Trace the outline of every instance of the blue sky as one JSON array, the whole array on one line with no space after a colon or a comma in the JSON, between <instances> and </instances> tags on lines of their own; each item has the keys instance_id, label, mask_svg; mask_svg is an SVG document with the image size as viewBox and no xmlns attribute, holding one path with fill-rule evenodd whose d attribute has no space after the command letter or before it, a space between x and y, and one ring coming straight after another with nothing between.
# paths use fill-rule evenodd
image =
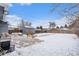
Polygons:
<instances>
[{"instance_id":1,"label":"blue sky","mask_svg":"<svg viewBox=\"0 0 79 59\"><path fill-rule=\"evenodd\" d=\"M39 18L39 20L44 19L50 19L48 18L56 19L61 17L59 13L57 12L56 12L49 14L49 11L54 8L56 4L46 3L37 3L33 4L35 3L31 4L27 5L29 4L24 5L26 4L22 5L19 4L15 3L17 4L12 4L11 8L10 6L9 9L9 14L12 15L16 15L23 18L24 19L34 20L38 20ZM59 8L58 6L58 8L63 10L64 9L71 6L70 4L62 4L62 6L61 4Z\"/></svg>"},{"instance_id":2,"label":"blue sky","mask_svg":"<svg viewBox=\"0 0 79 59\"><path fill-rule=\"evenodd\" d=\"M15 15L22 18L23 19L28 21L28 20L33 23L32 23L35 26L35 25L38 25L38 22L40 25L41 23L44 24L44 23L47 23L48 21L50 21L50 20L61 20L61 18L63 18L64 16L62 16L60 14L62 12L62 10L66 9L66 8L69 8L75 5L75 4L67 4L65 3L65 4L64 3L59 6L58 9L60 9L61 10L61 12L54 11L53 13L49 13L49 12L51 9L54 9L55 6L57 5L55 3L52 4L51 3L28 3L28 4L26 3L25 4L19 3L17 4L17 3L11 4L11 6L9 8L8 12L9 12L9 15ZM75 8L73 10L70 11L73 12L77 10L77 8ZM37 24L36 24L37 23Z\"/></svg>"},{"instance_id":3,"label":"blue sky","mask_svg":"<svg viewBox=\"0 0 79 59\"><path fill-rule=\"evenodd\" d=\"M50 10L51 6L51 4L37 4L25 5L21 6L20 4L13 4L13 6L9 8L9 14L12 15L16 15L23 18L24 19L41 19L49 17L48 16L48 11Z\"/></svg>"}]
</instances>

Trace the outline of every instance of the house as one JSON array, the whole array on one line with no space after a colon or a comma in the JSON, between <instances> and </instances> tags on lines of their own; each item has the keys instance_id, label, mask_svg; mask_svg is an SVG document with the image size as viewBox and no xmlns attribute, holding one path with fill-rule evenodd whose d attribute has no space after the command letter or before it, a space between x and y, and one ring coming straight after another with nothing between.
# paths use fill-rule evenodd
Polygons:
<instances>
[{"instance_id":1,"label":"house","mask_svg":"<svg viewBox=\"0 0 79 59\"><path fill-rule=\"evenodd\" d=\"M7 32L8 32L8 24L4 19L4 18L7 13L7 4L5 4L1 3L0 6L0 33Z\"/></svg>"},{"instance_id":2,"label":"house","mask_svg":"<svg viewBox=\"0 0 79 59\"><path fill-rule=\"evenodd\" d=\"M8 26L8 32L9 34L16 33L22 32L22 30L20 30L20 28L12 26Z\"/></svg>"},{"instance_id":3,"label":"house","mask_svg":"<svg viewBox=\"0 0 79 59\"><path fill-rule=\"evenodd\" d=\"M8 5L3 3L0 3L0 55L2 55L3 51L8 50L10 49L10 40L9 39L6 39L5 37L6 37L6 33L8 33L8 23L4 20L5 16L7 14L7 8L8 8ZM5 37L4 37L5 36ZM5 39L4 38L5 38Z\"/></svg>"}]
</instances>

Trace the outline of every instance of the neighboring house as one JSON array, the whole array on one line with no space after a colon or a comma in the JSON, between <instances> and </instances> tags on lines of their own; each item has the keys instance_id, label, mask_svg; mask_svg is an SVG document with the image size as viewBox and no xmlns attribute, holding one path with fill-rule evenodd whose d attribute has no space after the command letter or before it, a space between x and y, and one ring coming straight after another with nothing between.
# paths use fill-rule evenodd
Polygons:
<instances>
[{"instance_id":1,"label":"neighboring house","mask_svg":"<svg viewBox=\"0 0 79 59\"><path fill-rule=\"evenodd\" d=\"M8 34L8 23L4 20L6 13L7 15L7 10L8 6L7 8L8 5L3 3L0 3L0 55L4 54L3 53L3 51L11 49L10 48L10 40L6 38L7 34L6 36L6 31Z\"/></svg>"},{"instance_id":2,"label":"neighboring house","mask_svg":"<svg viewBox=\"0 0 79 59\"><path fill-rule=\"evenodd\" d=\"M0 6L0 33L7 32L8 32L8 24L4 19L4 18L7 13L7 9L8 7L7 6L9 5L1 3Z\"/></svg>"}]
</instances>

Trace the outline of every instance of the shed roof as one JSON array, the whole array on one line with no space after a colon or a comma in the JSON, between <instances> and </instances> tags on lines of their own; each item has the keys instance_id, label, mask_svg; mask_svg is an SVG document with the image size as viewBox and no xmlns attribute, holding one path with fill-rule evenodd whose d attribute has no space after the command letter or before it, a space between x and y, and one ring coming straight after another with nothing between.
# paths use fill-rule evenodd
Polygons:
<instances>
[{"instance_id":1,"label":"shed roof","mask_svg":"<svg viewBox=\"0 0 79 59\"><path fill-rule=\"evenodd\" d=\"M25 26L25 28L34 28L31 26Z\"/></svg>"}]
</instances>

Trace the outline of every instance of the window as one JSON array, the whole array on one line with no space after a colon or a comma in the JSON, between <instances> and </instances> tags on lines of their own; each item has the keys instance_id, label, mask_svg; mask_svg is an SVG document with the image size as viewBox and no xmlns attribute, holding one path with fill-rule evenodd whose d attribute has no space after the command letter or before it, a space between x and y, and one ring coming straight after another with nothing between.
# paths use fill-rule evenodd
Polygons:
<instances>
[{"instance_id":1,"label":"window","mask_svg":"<svg viewBox=\"0 0 79 59\"><path fill-rule=\"evenodd\" d=\"M4 11L4 7L0 6L0 20L4 19L3 18Z\"/></svg>"}]
</instances>

